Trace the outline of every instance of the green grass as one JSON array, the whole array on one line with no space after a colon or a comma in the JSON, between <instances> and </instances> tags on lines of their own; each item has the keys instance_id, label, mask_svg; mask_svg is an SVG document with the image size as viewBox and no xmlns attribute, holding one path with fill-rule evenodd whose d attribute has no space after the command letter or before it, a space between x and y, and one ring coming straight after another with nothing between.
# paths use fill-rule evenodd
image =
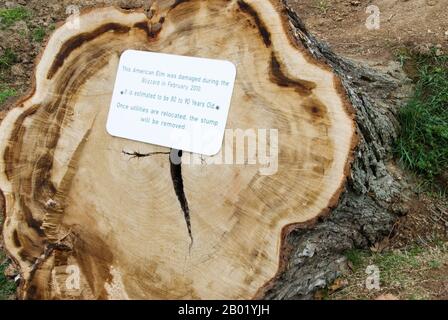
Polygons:
<instances>
[{"instance_id":1,"label":"green grass","mask_svg":"<svg viewBox=\"0 0 448 320\"><path fill-rule=\"evenodd\" d=\"M7 69L13 65L17 60L17 57L13 50L12 50L8 48L4 52L0 57L0 70L3 69Z\"/></svg>"},{"instance_id":2,"label":"green grass","mask_svg":"<svg viewBox=\"0 0 448 320\"><path fill-rule=\"evenodd\" d=\"M351 262L353 270L356 272L362 269L366 269L367 263L376 265L383 272L383 278L388 280L390 282L399 281L400 275L396 271L406 266L407 267L417 268L421 265L417 258L422 252L421 248L417 246L412 246L406 250L394 251L387 251L381 254L369 252L365 250L353 249L346 252L346 259Z\"/></svg>"},{"instance_id":3,"label":"green grass","mask_svg":"<svg viewBox=\"0 0 448 320\"><path fill-rule=\"evenodd\" d=\"M423 250L417 246L413 246L407 250L393 251L389 251L382 254L374 254L372 260L373 264L377 265L382 272L382 280L387 284L391 284L404 282L407 275L403 273L397 271L403 269L412 268L416 269L421 266L421 262L418 258L421 254Z\"/></svg>"},{"instance_id":4,"label":"green grass","mask_svg":"<svg viewBox=\"0 0 448 320\"><path fill-rule=\"evenodd\" d=\"M23 7L16 7L9 9L0 9L0 27L3 29L9 28L19 21L26 21L28 27L32 30L30 34L32 40L36 42L42 42L45 38L47 34L46 28L41 26L31 26L29 20L32 16L32 12L27 10ZM28 33L23 30L18 30L18 33L23 37L28 37ZM48 28L50 31L54 30L54 26L52 25Z\"/></svg>"},{"instance_id":5,"label":"green grass","mask_svg":"<svg viewBox=\"0 0 448 320\"><path fill-rule=\"evenodd\" d=\"M4 73L8 71L13 64L17 61L17 57L15 53L10 49L6 49L2 55L0 55L0 105L2 105L8 98L16 95L17 94L15 90L7 87L3 82L4 74Z\"/></svg>"},{"instance_id":6,"label":"green grass","mask_svg":"<svg viewBox=\"0 0 448 320\"><path fill-rule=\"evenodd\" d=\"M426 185L433 186L435 178L448 169L448 56L442 56L438 57L433 54L425 55L414 54L410 56L402 55L398 58L403 64L411 63L415 74L413 76L416 81L415 92L405 107L400 110L398 119L401 125L401 132L395 147L395 153L401 164L418 175Z\"/></svg>"},{"instance_id":7,"label":"green grass","mask_svg":"<svg viewBox=\"0 0 448 320\"><path fill-rule=\"evenodd\" d=\"M31 17L31 15L29 11L22 7L14 7L16 8L4 9L0 9L0 26L3 28L7 28L13 25L17 22L23 20L25 20Z\"/></svg>"},{"instance_id":8,"label":"green grass","mask_svg":"<svg viewBox=\"0 0 448 320\"><path fill-rule=\"evenodd\" d=\"M14 89L6 88L7 89L0 90L0 105L2 105L7 99L16 95L17 93Z\"/></svg>"},{"instance_id":9,"label":"green grass","mask_svg":"<svg viewBox=\"0 0 448 320\"><path fill-rule=\"evenodd\" d=\"M433 259L429 261L428 264L431 269L437 269L441 267L442 265L441 261L440 261L437 259Z\"/></svg>"},{"instance_id":10,"label":"green grass","mask_svg":"<svg viewBox=\"0 0 448 320\"><path fill-rule=\"evenodd\" d=\"M363 265L363 263L368 256L368 253L362 250L356 249L352 249L348 251L345 253L347 260L351 263L353 268L356 269L357 269Z\"/></svg>"},{"instance_id":11,"label":"green grass","mask_svg":"<svg viewBox=\"0 0 448 320\"><path fill-rule=\"evenodd\" d=\"M38 27L33 30L32 35L33 40L37 42L41 42L45 39L47 32L45 28L41 27Z\"/></svg>"},{"instance_id":12,"label":"green grass","mask_svg":"<svg viewBox=\"0 0 448 320\"><path fill-rule=\"evenodd\" d=\"M329 4L327 0L315 0L315 2L314 7L318 9L319 10L321 14L326 14L329 9Z\"/></svg>"},{"instance_id":13,"label":"green grass","mask_svg":"<svg viewBox=\"0 0 448 320\"><path fill-rule=\"evenodd\" d=\"M16 288L14 281L7 279L4 274L5 269L7 266L7 261L5 256L3 252L0 251L0 300L5 300L9 299L15 294Z\"/></svg>"},{"instance_id":14,"label":"green grass","mask_svg":"<svg viewBox=\"0 0 448 320\"><path fill-rule=\"evenodd\" d=\"M345 253L347 259L351 264L351 270L342 275L342 279L347 280L347 285L340 290L336 292L328 294L328 290L322 293L323 298L336 299L371 299L385 293L391 293L403 299L426 299L439 294L439 289L443 287L443 283L438 287L424 286L432 281L437 283L437 279L433 272L443 273L445 269L443 261L447 261L448 255L448 243L443 241L436 240L430 245L423 246L419 244L415 243L399 250L387 250L381 253L373 252L366 250L352 249ZM380 290L368 290L365 285L367 276L366 269L368 265L373 265L379 268L380 274Z\"/></svg>"}]
</instances>

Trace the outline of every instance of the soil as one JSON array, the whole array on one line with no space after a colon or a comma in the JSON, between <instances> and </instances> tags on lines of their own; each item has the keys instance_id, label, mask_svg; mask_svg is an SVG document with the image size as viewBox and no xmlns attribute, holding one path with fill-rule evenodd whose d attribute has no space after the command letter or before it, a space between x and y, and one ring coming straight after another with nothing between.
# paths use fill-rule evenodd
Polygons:
<instances>
[{"instance_id":1,"label":"soil","mask_svg":"<svg viewBox=\"0 0 448 320\"><path fill-rule=\"evenodd\" d=\"M400 218L397 222L394 235L391 239L391 248L400 248L406 246L412 241L422 245L428 245L435 241L448 240L448 206L445 200L431 198L424 194L415 194L414 198L409 200L407 204L409 208L404 216Z\"/></svg>"},{"instance_id":2,"label":"soil","mask_svg":"<svg viewBox=\"0 0 448 320\"><path fill-rule=\"evenodd\" d=\"M13 51L16 56L15 62L8 72L2 72L1 82L17 92L19 96L23 95L31 86L32 79L31 78L35 60L46 41L46 39L59 22L64 21L72 12L69 6L78 6L80 9L97 5L119 5L127 1L104 1L76 0L70 1L64 0L60 1L53 0L49 1L37 0L20 0L10 1L0 0L0 8L13 8L21 5L32 13L31 17L16 23L11 27L0 29L0 56L8 49ZM41 42L32 40L32 32L37 28L43 28L46 32L46 38ZM3 119L7 107L16 99L11 97L3 106L0 106L0 120Z\"/></svg>"},{"instance_id":3,"label":"soil","mask_svg":"<svg viewBox=\"0 0 448 320\"><path fill-rule=\"evenodd\" d=\"M441 54L448 52L448 19L446 19L446 11L448 7L448 0L379 0L375 1L365 0L356 1L352 0L296 0L291 2L311 32L329 44L333 50L344 56L359 60L363 60L372 65L388 65L394 58L398 50L404 47L426 51L433 48ZM69 6L78 6L80 9L97 5L114 5L129 8L141 6L150 1L138 0L65 0L60 1L26 0L7 1L0 0L0 8L9 8L21 5L30 10L33 14L30 19L16 23L13 27L0 31L0 54L9 48L17 54L17 62L3 80L19 93L26 91L30 86L31 81L30 77L35 59L42 47L42 43L30 40L29 35L36 26L43 27L49 32L59 22L64 20L70 13ZM380 28L376 30L368 30L365 24L369 15L365 9L372 4L376 5L380 11Z\"/></svg>"},{"instance_id":4,"label":"soil","mask_svg":"<svg viewBox=\"0 0 448 320\"><path fill-rule=\"evenodd\" d=\"M292 2L303 20L311 32L319 38L329 43L334 51L342 55L357 59L367 60L374 64L387 64L389 60L393 59L397 50L404 47L425 51L434 48L441 54L448 52L448 21L447 17L448 1L444 0L358 0L297 0ZM380 20L379 29L370 31L366 26L366 20L372 14L365 11L370 4L378 7Z\"/></svg>"},{"instance_id":5,"label":"soil","mask_svg":"<svg viewBox=\"0 0 448 320\"><path fill-rule=\"evenodd\" d=\"M442 267L436 270L432 270L428 273L426 277L426 282L422 283L422 287L429 291L433 293L433 299L442 300L448 300L448 264L446 261Z\"/></svg>"},{"instance_id":6,"label":"soil","mask_svg":"<svg viewBox=\"0 0 448 320\"><path fill-rule=\"evenodd\" d=\"M400 214L392 232L386 242L383 249L399 249L415 243L425 246L431 245L434 241L448 241L448 200L446 196L435 195L430 195L426 192L422 192L417 186L419 185L419 178L404 171L395 162L391 162L387 169L403 184L402 198L402 202L392 204L394 212Z\"/></svg>"}]
</instances>

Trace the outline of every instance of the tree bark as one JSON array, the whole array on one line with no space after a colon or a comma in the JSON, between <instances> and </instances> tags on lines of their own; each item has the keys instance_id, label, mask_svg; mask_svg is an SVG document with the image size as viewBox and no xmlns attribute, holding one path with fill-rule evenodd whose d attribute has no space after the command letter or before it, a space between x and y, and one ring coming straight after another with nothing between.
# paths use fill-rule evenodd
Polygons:
<instances>
[{"instance_id":1,"label":"tree bark","mask_svg":"<svg viewBox=\"0 0 448 320\"><path fill-rule=\"evenodd\" d=\"M304 45L315 57L328 63L342 80L345 89L356 112L356 120L359 142L349 178L338 205L327 218L322 220L311 228L298 228L290 233L286 241L286 246L289 250L288 258L281 273L271 284L265 295L265 299L311 299L315 290L324 288L347 270L345 251L354 248L368 248L385 237L390 236L398 216L404 213L401 195L402 188L400 181L388 170L388 162L391 156L391 150L398 131L398 124L396 120L396 112L407 96L408 79L399 72L378 72L360 63L356 63L335 54L328 46L311 35L288 0L283 2L296 40Z\"/></svg>"}]
</instances>

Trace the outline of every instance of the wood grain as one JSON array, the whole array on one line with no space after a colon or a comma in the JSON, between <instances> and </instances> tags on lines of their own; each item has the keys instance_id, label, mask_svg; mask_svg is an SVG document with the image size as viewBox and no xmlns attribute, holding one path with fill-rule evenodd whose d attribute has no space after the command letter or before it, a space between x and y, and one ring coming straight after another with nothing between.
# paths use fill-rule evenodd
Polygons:
<instances>
[{"instance_id":1,"label":"wood grain","mask_svg":"<svg viewBox=\"0 0 448 320\"><path fill-rule=\"evenodd\" d=\"M192 1L155 1L149 18L143 11L125 11L111 7L93 9L82 13L78 30L70 20L58 27L49 40L35 68L35 83L32 93L21 100L7 115L0 126L0 188L4 196L6 218L3 230L6 248L20 267L22 280L19 292L21 298L60 299L240 299L261 297L265 286L276 274L281 264L282 241L287 230L296 224L310 223L335 205L344 184L356 139L350 108L340 82L327 66L311 58L304 49L293 42L279 2L270 1ZM113 137L106 133L106 120L120 54L127 49L134 49L229 60L236 64L238 72L227 127L234 129L278 129L278 171L272 175L260 175L260 164L216 165L216 157L236 154L238 145L213 157L204 157L198 165L184 164L174 167L169 160L169 149ZM73 288L73 277L80 270L80 288ZM187 230L185 213L188 209L191 236ZM133 157L129 155L151 153L149 157Z\"/></svg>"}]
</instances>

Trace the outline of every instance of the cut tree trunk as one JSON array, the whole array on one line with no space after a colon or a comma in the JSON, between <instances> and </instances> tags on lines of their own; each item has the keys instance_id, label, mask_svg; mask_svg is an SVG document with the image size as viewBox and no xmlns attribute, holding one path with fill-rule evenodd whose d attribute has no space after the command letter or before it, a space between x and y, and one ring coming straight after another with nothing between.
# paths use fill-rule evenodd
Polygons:
<instances>
[{"instance_id":1,"label":"cut tree trunk","mask_svg":"<svg viewBox=\"0 0 448 320\"><path fill-rule=\"evenodd\" d=\"M339 204L332 211L327 219L319 219L319 223L307 228L297 227L286 237L285 248L289 249L285 257L284 267L270 283L269 289L264 291L264 299L311 299L315 291L324 288L343 273L347 271L346 251L353 248L368 248L387 237L393 235L394 227L398 217L407 213L407 196L398 176L392 173L388 166L393 143L397 136L398 126L396 119L397 110L406 102L412 87L409 80L398 65L394 64L380 71L367 67L365 63L356 63L337 55L326 45L310 34L298 15L294 1L284 0L283 4L295 37L315 58L327 62L341 79L356 113L356 122L359 141L344 193L340 197Z\"/></svg>"},{"instance_id":2,"label":"cut tree trunk","mask_svg":"<svg viewBox=\"0 0 448 320\"><path fill-rule=\"evenodd\" d=\"M224 299L305 297L337 276L342 250L355 244L366 245L390 230L393 218L384 207L398 188L384 166L388 145L394 134L393 116L374 110L375 100L359 90L361 82L391 86L389 81L337 57L308 34L288 2L262 1L178 1L155 1L150 10L122 10L110 7L89 10L61 25L50 38L36 66L33 92L16 104L0 125L0 188L4 196L5 218L3 233L6 248L21 270L20 298L91 298L172 299L181 298ZM260 165L218 165L217 159L248 151L235 142L231 151L212 157L202 157L198 164L173 165L169 159L170 149L113 137L106 133L106 119L120 55L126 48L230 60L237 65L237 76L227 127L234 129L278 129L278 171L271 175L260 175ZM348 175L350 180L339 206L329 219L313 228L307 228L338 205ZM356 137L351 104L357 114L360 139ZM350 172L353 150L360 140L357 157ZM352 215L360 208L364 209L359 216ZM341 237L346 240L336 247ZM342 77L342 84L333 69Z\"/></svg>"}]
</instances>

